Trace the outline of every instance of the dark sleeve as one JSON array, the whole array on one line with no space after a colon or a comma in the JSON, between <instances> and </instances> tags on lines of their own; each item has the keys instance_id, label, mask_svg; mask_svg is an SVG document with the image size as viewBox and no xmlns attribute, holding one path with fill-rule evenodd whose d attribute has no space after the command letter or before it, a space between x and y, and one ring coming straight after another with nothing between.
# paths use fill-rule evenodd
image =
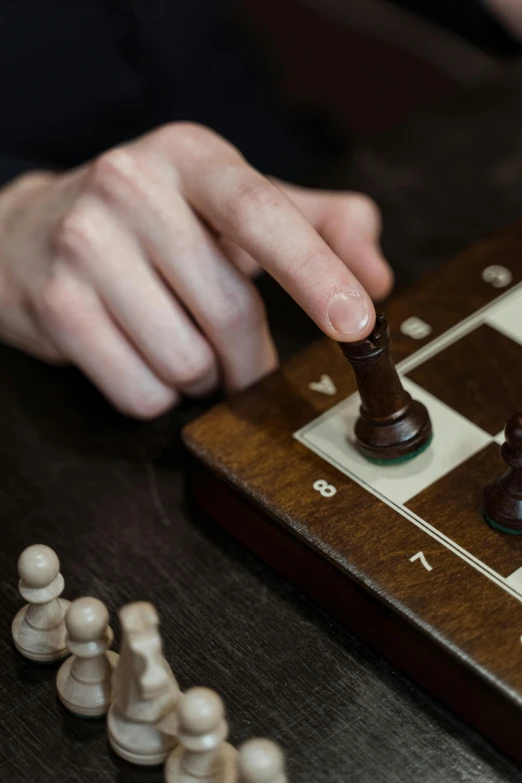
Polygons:
<instances>
[{"instance_id":1,"label":"dark sleeve","mask_svg":"<svg viewBox=\"0 0 522 783\"><path fill-rule=\"evenodd\" d=\"M334 144L313 119L290 112L276 100L274 84L229 9L229 0L192 0L182 3L157 0L0 0L0 186L29 169L67 170L85 162L116 145L135 138L167 122L189 120L202 123L225 136L261 171L298 182L307 180L331 157Z\"/></svg>"},{"instance_id":2,"label":"dark sleeve","mask_svg":"<svg viewBox=\"0 0 522 783\"><path fill-rule=\"evenodd\" d=\"M392 0L397 4L428 18L437 23L453 30L458 34L475 44L486 49L505 55L515 54L520 51L520 45L499 22L488 9L481 0L439 0L435 3L431 0Z\"/></svg>"}]
</instances>

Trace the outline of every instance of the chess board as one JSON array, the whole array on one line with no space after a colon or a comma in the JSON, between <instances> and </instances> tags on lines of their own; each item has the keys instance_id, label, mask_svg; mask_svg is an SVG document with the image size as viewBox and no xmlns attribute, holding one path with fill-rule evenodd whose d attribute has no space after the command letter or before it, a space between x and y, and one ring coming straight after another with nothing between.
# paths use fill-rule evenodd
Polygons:
<instances>
[{"instance_id":1,"label":"chess board","mask_svg":"<svg viewBox=\"0 0 522 783\"><path fill-rule=\"evenodd\" d=\"M384 466L367 462L353 446L353 429L359 405L353 372L336 344L326 339L311 346L257 385L217 406L184 429L184 438L192 457L188 488L193 502L309 595L512 756L522 761L522 536L503 534L488 527L480 514L483 485L506 468L498 453L504 425L511 414L522 408L522 222L470 248L432 276L385 305L392 336L392 354L405 387L429 409L435 435L429 449L408 463Z\"/></svg>"}]
</instances>

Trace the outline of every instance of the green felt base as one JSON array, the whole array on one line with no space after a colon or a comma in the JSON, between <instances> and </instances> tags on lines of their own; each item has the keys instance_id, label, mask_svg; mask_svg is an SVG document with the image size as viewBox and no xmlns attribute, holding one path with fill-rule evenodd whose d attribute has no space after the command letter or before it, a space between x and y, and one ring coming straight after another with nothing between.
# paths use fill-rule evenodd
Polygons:
<instances>
[{"instance_id":1,"label":"green felt base","mask_svg":"<svg viewBox=\"0 0 522 783\"><path fill-rule=\"evenodd\" d=\"M387 466L402 464L410 461L424 452L430 445L433 439L433 434L427 442L416 451L401 457L385 460L387 459L377 459L365 456L367 460L373 464Z\"/></svg>"},{"instance_id":2,"label":"green felt base","mask_svg":"<svg viewBox=\"0 0 522 783\"><path fill-rule=\"evenodd\" d=\"M522 530L514 530L503 526L499 524L494 521L483 511L482 516L489 526L503 533L511 535L522 535Z\"/></svg>"}]
</instances>

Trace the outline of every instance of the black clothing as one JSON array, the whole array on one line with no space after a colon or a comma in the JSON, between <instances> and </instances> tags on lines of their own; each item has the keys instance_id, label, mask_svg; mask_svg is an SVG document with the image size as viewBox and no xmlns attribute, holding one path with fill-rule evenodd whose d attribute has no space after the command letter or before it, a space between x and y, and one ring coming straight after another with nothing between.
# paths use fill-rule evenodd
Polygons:
<instances>
[{"instance_id":1,"label":"black clothing","mask_svg":"<svg viewBox=\"0 0 522 783\"><path fill-rule=\"evenodd\" d=\"M438 24L451 29L474 44L493 53L503 55L511 55L520 52L520 45L500 23L484 4L482 0L393 0L393 2L430 19Z\"/></svg>"},{"instance_id":2,"label":"black clothing","mask_svg":"<svg viewBox=\"0 0 522 783\"><path fill-rule=\"evenodd\" d=\"M224 0L4 0L0 0L0 185L26 170L38 167L64 169L80 164L106 149L172 120L189 120L203 123L227 137L260 170L297 181L315 168L330 151L326 138L311 124L291 115L272 99L268 85L258 71L247 42L233 24Z\"/></svg>"},{"instance_id":3,"label":"black clothing","mask_svg":"<svg viewBox=\"0 0 522 783\"><path fill-rule=\"evenodd\" d=\"M65 169L82 163L106 149L170 121L189 120L202 123L225 135L259 170L296 181L306 180L337 149L316 125L283 109L273 98L269 83L258 69L247 40L235 29L225 0L0 0L0 186L25 170L37 167ZM488 33L516 45L476 0L394 0L408 8L423 13L483 43Z\"/></svg>"}]
</instances>

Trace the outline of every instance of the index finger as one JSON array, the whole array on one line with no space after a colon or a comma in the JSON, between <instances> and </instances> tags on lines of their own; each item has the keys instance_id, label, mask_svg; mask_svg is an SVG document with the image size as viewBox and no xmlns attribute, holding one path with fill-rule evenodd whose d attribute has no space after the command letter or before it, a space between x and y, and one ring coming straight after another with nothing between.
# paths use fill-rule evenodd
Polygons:
<instances>
[{"instance_id":1,"label":"index finger","mask_svg":"<svg viewBox=\"0 0 522 783\"><path fill-rule=\"evenodd\" d=\"M372 301L363 287L342 261L331 249L282 190L250 166L232 146L211 132L199 128L203 137L187 144L172 144L171 152L174 157L184 195L192 206L215 230L250 253L263 268L270 273L310 316L324 333L338 341L361 340L370 333L375 321L375 313Z\"/></svg>"}]
</instances>

